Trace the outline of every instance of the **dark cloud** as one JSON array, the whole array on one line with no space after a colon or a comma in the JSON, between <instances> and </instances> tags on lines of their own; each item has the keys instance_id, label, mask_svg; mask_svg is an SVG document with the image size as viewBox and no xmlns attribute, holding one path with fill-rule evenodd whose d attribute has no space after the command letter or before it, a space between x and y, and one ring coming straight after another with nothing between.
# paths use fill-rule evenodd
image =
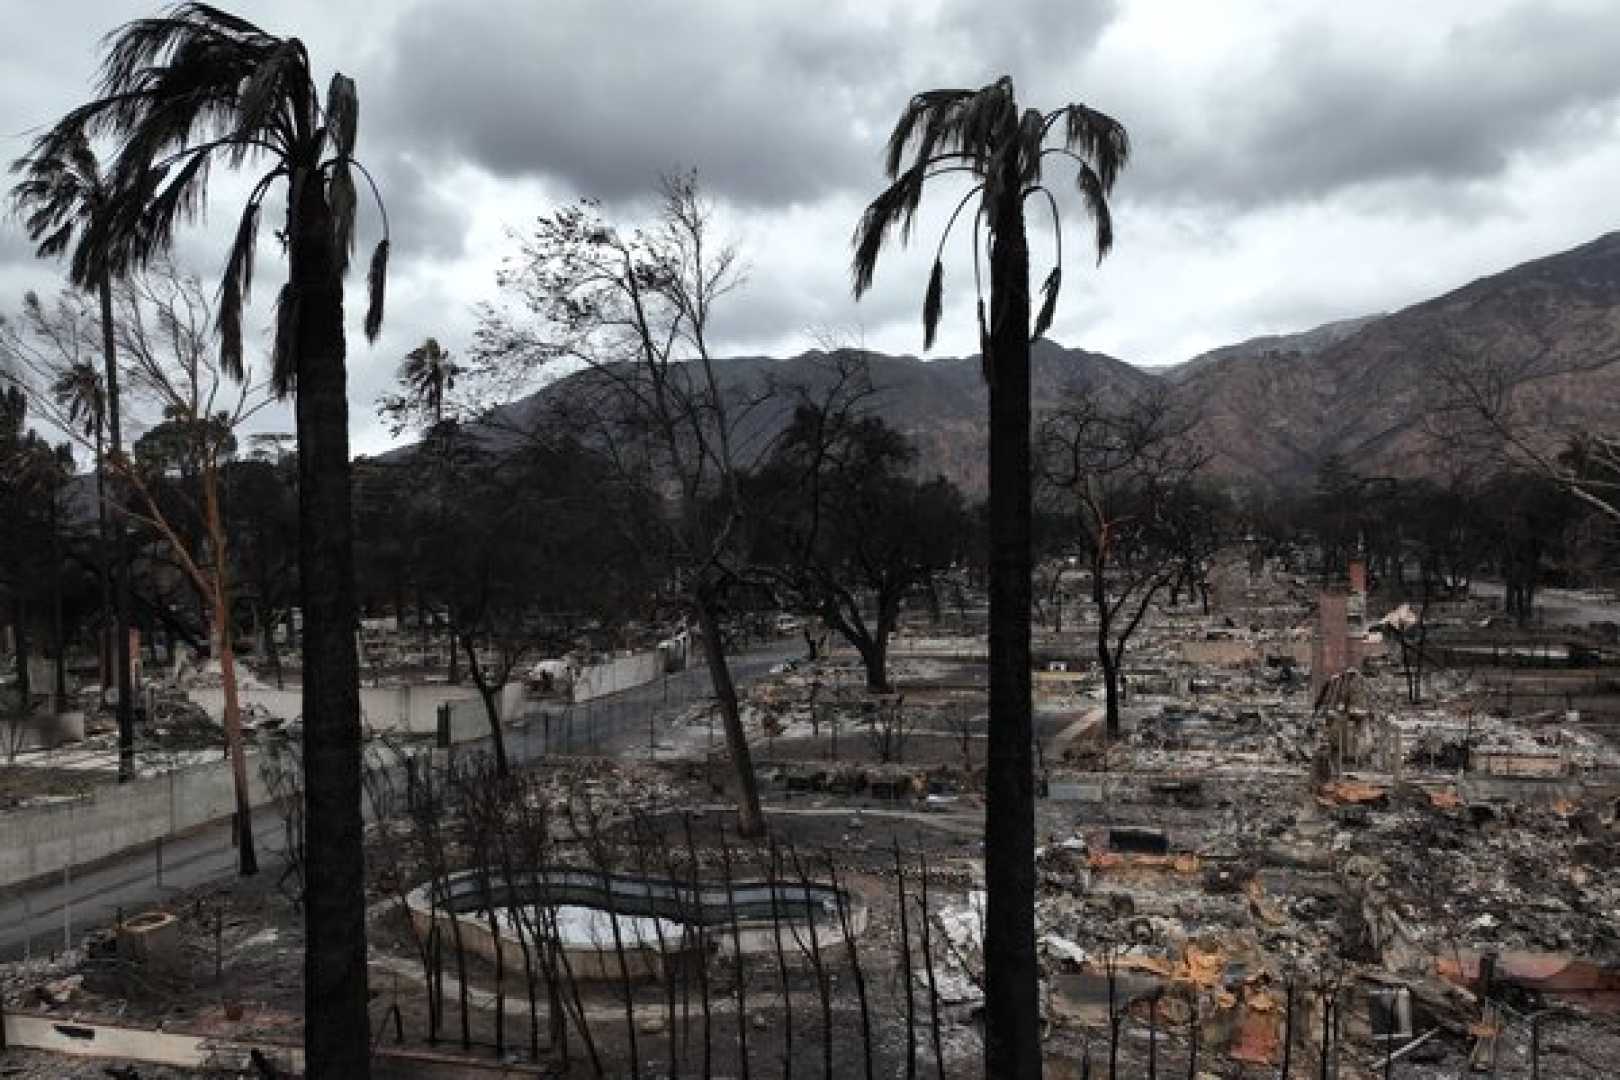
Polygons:
<instances>
[{"instance_id":1,"label":"dark cloud","mask_svg":"<svg viewBox=\"0 0 1620 1080\"><path fill-rule=\"evenodd\" d=\"M456 259L464 254L472 215L471 208L435 184L448 178L431 176L432 164L409 152L395 150L368 164L376 179L387 214L394 248L404 259Z\"/></svg>"},{"instance_id":2,"label":"dark cloud","mask_svg":"<svg viewBox=\"0 0 1620 1080\"><path fill-rule=\"evenodd\" d=\"M1322 199L1348 189L1381 184L1392 208L1402 202L1402 184L1420 205L1435 185L1498 179L1517 156L1549 156L1595 133L1613 117L1620 94L1620 20L1611 6L1576 10L1537 3L1519 5L1425 38L1415 10L1407 27L1362 25L1347 33L1343 24L1312 17L1278 28L1265 49L1239 57L1194 88L1204 97L1194 108L1155 108L1155 100L1141 101L1136 128L1138 155L1126 189L1129 197L1147 201L1206 202L1252 208L1289 200ZM1175 96L1174 73L1166 71L1167 93Z\"/></svg>"},{"instance_id":3,"label":"dark cloud","mask_svg":"<svg viewBox=\"0 0 1620 1080\"><path fill-rule=\"evenodd\" d=\"M1076 91L1067 78L1077 70L1098 39L1120 13L1120 5L1113 0L1078 3L1073 0L1028 0L1004 10L1003 17L995 17L980 0L948 0L934 19L936 59L924 74L934 74L950 85L960 85L965 75L970 85L1010 74L1023 89L1051 90L1068 100ZM1031 101L1043 108L1058 102Z\"/></svg>"},{"instance_id":4,"label":"dark cloud","mask_svg":"<svg viewBox=\"0 0 1620 1080\"><path fill-rule=\"evenodd\" d=\"M1353 6L1244 0L1209 6L1094 0L779 1L571 0L417 0L335 6L316 0L237 0L248 18L307 40L322 83L336 66L359 81L363 103L361 150L386 199L395 241L388 324L374 347L359 334L361 267L351 279L349 357L355 438L369 449L383 444L371 409L400 356L430 333L460 351L472 333L471 305L494 294L494 267L508 249L502 230L579 193L604 197L616 221L642 216L658 172L696 166L754 272L748 288L729 300L716 328L727 349L804 348L814 326L862 326L873 347L916 349L922 289L947 190L930 193L913 247L886 255L875 288L858 306L849 299L849 233L862 205L881 185L879 148L910 92L1013 75L1027 104L1048 107L1079 98L1127 122L1137 153L1119 188L1117 252L1100 271L1076 265L1058 312L1058 339L1140 359L1181 360L1187 349L1410 302L1472 276L1587 239L1608 226L1603 196L1619 173L1620 11L1610 0L1366 0ZM66 0L33 7L0 42L0 159L23 151L27 133L87 97L100 34L164 0ZM178 234L178 260L216 282L243 191L225 169L214 175L210 218ZM36 262L13 224L0 224L0 308L13 306L23 288L55 288L59 268ZM939 353L972 351L971 266L958 243L947 256L947 307ZM284 264L268 229L260 249L253 340L261 346ZM1067 250L1086 246L1078 203L1066 200ZM362 208L360 261L376 236L376 215ZM1044 220L1033 243L1037 275L1048 257Z\"/></svg>"},{"instance_id":5,"label":"dark cloud","mask_svg":"<svg viewBox=\"0 0 1620 1080\"><path fill-rule=\"evenodd\" d=\"M876 179L880 143L908 94L925 85L981 81L1017 67L1020 57L1083 49L1106 23L1112 4L1041 1L1032 17L985 19L980 7L956 1L932 17L902 8L833 18L819 5L685 5L649 3L422 5L395 26L383 108L391 137L425 139L500 176L557 176L581 192L615 201L644 191L659 172L686 165L698 167L717 194L746 207L771 207L806 201ZM1041 9L1063 10L1043 35Z\"/></svg>"},{"instance_id":6,"label":"dark cloud","mask_svg":"<svg viewBox=\"0 0 1620 1080\"><path fill-rule=\"evenodd\" d=\"M394 64L384 97L384 121L396 138L404 134L504 177L560 177L583 192L611 200L643 192L660 171L695 163L728 198L755 205L810 199L851 179L852 127L858 105L837 66L855 61L856 50L875 48L857 38L837 43L825 29L799 40L780 21L720 19L706 6L449 4L417 7L396 29Z\"/></svg>"}]
</instances>

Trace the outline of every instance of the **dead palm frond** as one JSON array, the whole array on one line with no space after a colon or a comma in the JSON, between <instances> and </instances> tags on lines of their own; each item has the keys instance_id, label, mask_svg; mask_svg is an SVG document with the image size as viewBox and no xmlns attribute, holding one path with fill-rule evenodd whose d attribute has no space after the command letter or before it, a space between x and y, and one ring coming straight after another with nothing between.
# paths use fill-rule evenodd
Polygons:
<instances>
[{"instance_id":1,"label":"dead palm frond","mask_svg":"<svg viewBox=\"0 0 1620 1080\"><path fill-rule=\"evenodd\" d=\"M886 145L885 171L891 182L866 208L854 233L852 275L857 299L871 287L879 256L897 227L902 245L907 242L927 181L949 174L965 173L974 183L958 203L942 233L926 291L923 311L924 349L932 348L943 307L943 247L963 209L977 196L979 208L974 217L975 261L983 241L981 231L997 219L993 211L1003 197L1024 199L1038 192L1046 194L1058 236L1056 264L1041 286L1042 300L1031 338L1039 338L1051 325L1061 284L1061 227L1057 217L1057 202L1044 180L1048 159L1058 157L1075 172L1075 183L1094 229L1093 237L1099 260L1109 252L1114 237L1108 197L1129 156L1129 139L1123 126L1109 116L1082 104L1071 104L1052 111L1019 110L1012 81L1005 77L978 90L954 89L931 90L914 95L903 111Z\"/></svg>"},{"instance_id":2,"label":"dead palm frond","mask_svg":"<svg viewBox=\"0 0 1620 1080\"><path fill-rule=\"evenodd\" d=\"M401 392L386 395L378 401L380 414L390 419L393 433L397 435L408 428L416 427L432 432L444 426L447 395L455 386L457 377L464 371L434 337L430 337L401 360L395 377Z\"/></svg>"},{"instance_id":3,"label":"dead palm frond","mask_svg":"<svg viewBox=\"0 0 1620 1080\"><path fill-rule=\"evenodd\" d=\"M399 380L433 417L435 421L442 420L446 392L454 388L455 380L461 369L433 337L428 337L422 345L408 353L400 365Z\"/></svg>"},{"instance_id":4,"label":"dead palm frond","mask_svg":"<svg viewBox=\"0 0 1620 1080\"><path fill-rule=\"evenodd\" d=\"M222 368L234 378L242 378L242 314L251 297L254 252L265 197L279 182L287 183L289 214L317 184L331 209L334 249L346 270L357 216L356 173L365 179L380 207L374 183L354 156L359 101L352 80L335 74L323 101L315 86L307 50L297 38L280 38L208 4L181 2L158 17L134 20L109 35L95 99L72 111L36 140L29 154L12 167L23 176L11 196L42 256L72 252L70 272L74 284L87 285L140 268L171 247L176 225L195 218L204 206L211 167L217 159L234 168L258 162L266 166L248 195L226 259L217 318ZM292 334L299 309L284 293L279 302L272 382L281 394L292 388ZM366 333L374 338L381 324L388 246L386 214L382 238L370 264ZM117 150L105 177L95 169L94 141L110 141Z\"/></svg>"},{"instance_id":5,"label":"dead palm frond","mask_svg":"<svg viewBox=\"0 0 1620 1080\"><path fill-rule=\"evenodd\" d=\"M105 421L107 403L103 380L93 364L83 361L75 363L59 374L52 384L51 393L71 424L76 425L87 438L98 439Z\"/></svg>"}]
</instances>

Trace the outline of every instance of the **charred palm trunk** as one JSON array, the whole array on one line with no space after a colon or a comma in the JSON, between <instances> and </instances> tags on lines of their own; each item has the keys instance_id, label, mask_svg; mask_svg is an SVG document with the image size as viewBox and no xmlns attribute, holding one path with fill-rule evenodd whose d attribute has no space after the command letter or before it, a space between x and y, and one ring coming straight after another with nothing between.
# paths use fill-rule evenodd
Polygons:
<instances>
[{"instance_id":1,"label":"charred palm trunk","mask_svg":"<svg viewBox=\"0 0 1620 1080\"><path fill-rule=\"evenodd\" d=\"M50 492L49 523L51 540L53 645L54 659L53 712L60 713L66 706L66 639L64 614L63 583L64 573L59 504L59 486L54 486Z\"/></svg>"},{"instance_id":2,"label":"charred palm trunk","mask_svg":"<svg viewBox=\"0 0 1620 1080\"><path fill-rule=\"evenodd\" d=\"M290 292L282 302L293 304L295 364L300 516L299 540L303 662L304 767L306 779L306 860L305 1051L309 1077L365 1078L369 1073L361 760L352 542L352 526L342 282L324 184L313 162L305 162L294 172Z\"/></svg>"},{"instance_id":3,"label":"charred palm trunk","mask_svg":"<svg viewBox=\"0 0 1620 1080\"><path fill-rule=\"evenodd\" d=\"M993 209L990 263L992 295L986 366L989 383L989 757L986 775L986 878L988 907L984 953L986 980L986 1075L1017 1080L1041 1077L1037 967L1034 934L1034 799L1030 654L1031 568L1030 349L1028 254L1016 155L1009 155L997 182L1001 190Z\"/></svg>"},{"instance_id":4,"label":"charred palm trunk","mask_svg":"<svg viewBox=\"0 0 1620 1080\"><path fill-rule=\"evenodd\" d=\"M112 650L118 686L117 715L119 755L119 782L126 782L134 777L134 721L129 632L131 620L129 565L125 527L120 515L110 514L115 627ZM111 276L104 271L99 286L106 389L109 450L115 461L122 456L120 400L113 315Z\"/></svg>"},{"instance_id":5,"label":"charred palm trunk","mask_svg":"<svg viewBox=\"0 0 1620 1080\"><path fill-rule=\"evenodd\" d=\"M102 695L101 704L105 703L105 690L115 662L112 656L108 623L114 616L115 607L112 563L105 477L105 460L102 425L98 420L95 432L96 492L98 533L99 583L101 590L101 610L97 636L98 644L98 670Z\"/></svg>"},{"instance_id":6,"label":"charred palm trunk","mask_svg":"<svg viewBox=\"0 0 1620 1080\"><path fill-rule=\"evenodd\" d=\"M15 646L15 669L19 703L19 718L25 722L32 714L32 688L29 658L31 650L29 622L32 616L27 602L26 585L20 581L14 589L13 602L13 619Z\"/></svg>"}]
</instances>

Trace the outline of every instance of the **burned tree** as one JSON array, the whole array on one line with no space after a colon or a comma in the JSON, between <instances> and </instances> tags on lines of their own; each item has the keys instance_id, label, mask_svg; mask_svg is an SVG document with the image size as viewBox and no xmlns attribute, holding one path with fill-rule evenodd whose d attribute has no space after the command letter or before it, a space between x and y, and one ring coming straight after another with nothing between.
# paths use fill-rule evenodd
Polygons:
<instances>
[{"instance_id":1,"label":"burned tree","mask_svg":"<svg viewBox=\"0 0 1620 1080\"><path fill-rule=\"evenodd\" d=\"M610 457L617 481L600 492L605 505L623 491L658 491L666 496L664 513L639 517L640 540L649 559L667 566L668 579L700 629L736 779L740 832L753 837L763 829L756 780L723 638L722 615L725 593L740 577L739 527L748 515L739 490L750 429L744 425L755 402L737 400L721 389L709 337L714 308L742 282L737 250L718 240L711 208L691 175L665 177L658 220L646 229L622 230L607 222L593 202L567 207L541 217L499 280L521 310L487 309L479 337L477 375L519 379L563 362L587 367L560 398L554 422L568 424Z\"/></svg>"},{"instance_id":2,"label":"burned tree","mask_svg":"<svg viewBox=\"0 0 1620 1080\"><path fill-rule=\"evenodd\" d=\"M115 454L109 465L138 494L139 506L125 511L132 520L146 525L165 539L204 603L211 629L211 649L220 666L224 694L223 725L234 780L239 872L245 876L257 872L238 686L233 608L234 566L224 512L224 472L236 449L235 431L269 402L266 382L254 383L250 369L228 370L213 361L208 341L214 317L197 281L161 264L156 272L131 277L119 290L117 339L129 366L128 385L161 401L166 420L136 443L134 463ZM175 525L175 514L153 490L161 485L180 497L182 513L198 522L201 542L194 550ZM181 484L165 482L176 473Z\"/></svg>"},{"instance_id":3,"label":"burned tree","mask_svg":"<svg viewBox=\"0 0 1620 1080\"><path fill-rule=\"evenodd\" d=\"M371 180L355 158L359 103L354 81L335 73L323 99L306 46L205 4L182 2L160 16L127 22L107 38L95 98L67 114L33 142L30 158L58 161L103 136L120 147L109 191L82 231L71 266L74 283L85 287L119 277L171 248L177 225L205 209L210 164L267 166L256 176L235 229L220 288L220 367L233 373L242 367L242 318L250 293L261 210L273 191L287 195L283 240L290 268L277 310L270 376L279 396L294 394L299 452L300 583L304 649L303 680L310 869L322 883L307 902L305 1047L310 1076L369 1076L361 763L343 302L359 204L358 180ZM381 327L389 246L385 232L370 260L365 331L374 340ZM51 230L66 222L44 210L41 223ZM57 232L65 249L73 230Z\"/></svg>"},{"instance_id":4,"label":"burned tree","mask_svg":"<svg viewBox=\"0 0 1620 1080\"><path fill-rule=\"evenodd\" d=\"M1205 452L1188 438L1190 419L1173 407L1164 391L1154 391L1115 405L1092 394L1078 394L1044 423L1040 433L1043 498L1067 523L1064 552L1076 556L1088 571L1091 602L1097 616L1096 651L1106 690L1107 732L1112 737L1120 732L1121 670L1128 642L1144 620L1155 597L1170 586L1184 565L1174 523L1189 481L1207 460Z\"/></svg>"},{"instance_id":5,"label":"burned tree","mask_svg":"<svg viewBox=\"0 0 1620 1080\"><path fill-rule=\"evenodd\" d=\"M419 597L449 611L451 640L486 709L497 771L506 774L507 760L499 702L502 692L523 664L572 647L577 629L588 617L608 621L628 610L649 586L635 550L600 504L599 492L612 478L609 462L566 437L495 447L471 427L446 419L437 424L429 441L400 462L374 466L395 473L390 479L413 533L411 566Z\"/></svg>"},{"instance_id":6,"label":"burned tree","mask_svg":"<svg viewBox=\"0 0 1620 1080\"><path fill-rule=\"evenodd\" d=\"M104 239L109 219L117 209L119 194L112 171L103 167L88 132L73 126L37 140L30 155L16 160L10 168L22 178L11 190L11 202L40 258L68 256L73 283L96 297L98 309L96 348L75 361L80 373L91 378L77 380L96 419L98 498L104 497L106 487L101 450L104 430L108 449L117 454L123 450L117 352L113 329L113 284L127 269ZM108 558L108 581L115 632L112 660L118 684L119 782L134 779L134 708L127 641L130 624L129 557L121 523L102 506L100 519L103 556ZM101 366L99 385L93 388L98 361Z\"/></svg>"},{"instance_id":7,"label":"burned tree","mask_svg":"<svg viewBox=\"0 0 1620 1080\"><path fill-rule=\"evenodd\" d=\"M70 445L52 445L33 428L25 428L28 401L14 386L0 395L0 590L6 597L15 660L14 709L7 707L9 725L0 726L0 753L7 762L14 760L26 739L26 720L32 715L34 688L30 678L31 626L40 617L36 602L48 582L56 676L51 698L59 710L65 685L62 593L66 569L63 565L62 494L74 468Z\"/></svg>"},{"instance_id":8,"label":"burned tree","mask_svg":"<svg viewBox=\"0 0 1620 1080\"><path fill-rule=\"evenodd\" d=\"M211 338L216 315L199 282L159 257L147 271L130 275L113 287L111 335L117 346L119 379L135 397L158 404L162 418L135 442L132 454L99 445L99 432L73 420L92 391L82 358L89 338L100 336L99 320L84 296L66 291L50 306L30 293L19 320L0 335L0 352L21 372L52 391L33 394L46 416L97 454L113 484L105 485L102 506L118 520L120 537L131 523L142 528L190 587L223 681L225 742L235 781L239 869L244 876L256 871L238 689L233 618L235 551L224 513L228 470L237 450L236 431L269 402L266 384L247 369L227 370L213 355Z\"/></svg>"},{"instance_id":9,"label":"burned tree","mask_svg":"<svg viewBox=\"0 0 1620 1080\"><path fill-rule=\"evenodd\" d=\"M1457 321L1444 321L1412 346L1424 357L1425 388L1439 405L1425 420L1430 441L1494 465L1494 472L1544 480L1610 523L1620 522L1620 435L1595 423L1590 414L1558 398L1557 377L1569 373L1568 342L1563 336L1541 332L1510 338L1511 348L1492 340L1479 340Z\"/></svg>"},{"instance_id":10,"label":"burned tree","mask_svg":"<svg viewBox=\"0 0 1620 1080\"><path fill-rule=\"evenodd\" d=\"M943 476L924 482L912 477L915 447L879 417L854 414L840 399L835 406L803 404L796 410L770 461L747 481L745 490L760 493L754 501L772 508L758 523L755 556L802 611L818 616L857 650L866 672L867 688L875 693L888 691L887 651L904 599L951 565L962 552L967 515L961 493Z\"/></svg>"},{"instance_id":11,"label":"burned tree","mask_svg":"<svg viewBox=\"0 0 1620 1080\"><path fill-rule=\"evenodd\" d=\"M1211 562L1229 536L1230 503L1224 492L1196 476L1182 481L1169 496L1176 510L1167 519L1167 544L1175 559L1176 569L1168 587L1170 604L1175 607L1184 592L1189 602L1197 602L1205 616L1210 612L1210 586L1208 575Z\"/></svg>"},{"instance_id":12,"label":"burned tree","mask_svg":"<svg viewBox=\"0 0 1620 1080\"><path fill-rule=\"evenodd\" d=\"M980 289L977 304L984 372L989 391L989 550L991 762L987 775L987 886L992 910L986 1019L986 1068L1000 1077L1038 1077L1041 1071L1033 913L1034 795L1030 648L1031 564L1030 347L1052 324L1061 283L1061 231L1057 225L1057 198L1044 181L1049 160L1073 178L1092 224L1099 258L1112 246L1112 227L1108 199L1130 152L1124 125L1096 109L1076 102L1050 111L1020 108L1010 76L978 89L936 89L912 96L889 137L884 165L890 183L868 206L855 230L853 272L856 297L871 287L877 262L896 225L907 240L926 187L938 187L944 177L961 176L973 182L957 204L938 246L941 250L962 210L977 199L972 231L976 271L981 248L989 247L989 304ZM1058 262L1041 286L1042 304L1032 320L1025 202L1044 194L1059 239ZM931 347L943 308L943 262L936 254L923 303L924 349Z\"/></svg>"}]
</instances>

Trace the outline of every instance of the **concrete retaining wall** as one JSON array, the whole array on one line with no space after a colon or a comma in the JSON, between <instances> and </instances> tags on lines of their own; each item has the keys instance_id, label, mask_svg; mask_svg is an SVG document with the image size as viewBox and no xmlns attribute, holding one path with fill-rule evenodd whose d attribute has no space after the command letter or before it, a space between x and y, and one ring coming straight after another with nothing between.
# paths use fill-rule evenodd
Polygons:
<instances>
[{"instance_id":1,"label":"concrete retaining wall","mask_svg":"<svg viewBox=\"0 0 1620 1080\"><path fill-rule=\"evenodd\" d=\"M221 760L126 784L97 787L89 797L8 812L0 820L0 889L147 845L229 816L235 811L234 784L227 761ZM462 687L425 687L426 694L393 688L363 689L361 703L374 727L378 713L369 710L381 704L382 715L423 724L418 733L437 732L437 705L448 699L451 705L451 741L457 745L488 738L489 724L481 698ZM270 797L261 775L257 755L249 754L247 765L250 801L255 808L269 804ZM504 690L498 709L503 718L514 716L523 698L521 685ZM272 702L282 706L299 696L297 691L269 691ZM208 696L208 689L192 692Z\"/></svg>"},{"instance_id":2,"label":"concrete retaining wall","mask_svg":"<svg viewBox=\"0 0 1620 1080\"><path fill-rule=\"evenodd\" d=\"M488 736L490 732L488 717L482 699L476 696L470 699L462 698L449 701L450 711L450 740L452 744L459 744ZM436 710L434 716L434 725L430 730L437 731ZM501 715L500 707L498 702L496 714Z\"/></svg>"},{"instance_id":3,"label":"concrete retaining wall","mask_svg":"<svg viewBox=\"0 0 1620 1080\"><path fill-rule=\"evenodd\" d=\"M419 734L433 734L437 729L438 708L442 703L470 701L482 708L475 689L465 685L430 684L405 687L360 687L361 723L375 730ZM284 721L296 720L302 713L302 690L249 687L241 689L239 696L243 708L256 708ZM220 687L203 687L187 690L188 697L218 723L223 718L224 694Z\"/></svg>"},{"instance_id":4,"label":"concrete retaining wall","mask_svg":"<svg viewBox=\"0 0 1620 1080\"><path fill-rule=\"evenodd\" d=\"M0 892L19 883L153 844L157 841L227 817L234 810L234 794L228 765L221 760L159 777L100 788L92 797L0 814ZM647 703L621 699L579 710L569 709L531 712L528 723L506 729L507 750L513 761L522 762L548 754L595 752L596 731L618 734L632 723L643 729ZM459 742L449 755L489 752L489 729L477 694L453 706L451 735ZM671 679L669 702L677 707L710 692L705 674ZM250 798L256 809L270 804L256 755L249 755ZM520 686L503 691L504 717L512 721L523 700ZM394 768L390 750L373 741L366 757L378 767ZM395 771L396 788L404 789L403 769ZM376 692L367 687L361 697Z\"/></svg>"},{"instance_id":5,"label":"concrete retaining wall","mask_svg":"<svg viewBox=\"0 0 1620 1080\"><path fill-rule=\"evenodd\" d=\"M0 888L118 854L226 817L234 811L234 786L227 762L221 761L122 785L99 787L87 798L5 813L0 834ZM255 807L268 803L269 796L254 760L250 758L248 772L250 799Z\"/></svg>"},{"instance_id":6,"label":"concrete retaining wall","mask_svg":"<svg viewBox=\"0 0 1620 1080\"><path fill-rule=\"evenodd\" d=\"M573 699L576 703L583 702L633 688L653 681L664 673L664 657L659 651L653 651L617 658L585 667L576 676L573 683Z\"/></svg>"},{"instance_id":7,"label":"concrete retaining wall","mask_svg":"<svg viewBox=\"0 0 1620 1080\"><path fill-rule=\"evenodd\" d=\"M408 687L375 689L371 693L395 695L392 702L379 701L379 708L374 712L369 709L363 695L362 709L367 721L378 730L398 729L403 723L403 730L415 734L430 734L437 731L439 706L446 703L452 704L452 731L456 729L456 714L472 709L483 720L483 706L476 690L468 686L443 684L429 684ZM389 709L393 710L392 719L386 719ZM460 741L452 733L452 741Z\"/></svg>"},{"instance_id":8,"label":"concrete retaining wall","mask_svg":"<svg viewBox=\"0 0 1620 1080\"><path fill-rule=\"evenodd\" d=\"M241 688L239 692L239 701L243 708L256 707L279 719L289 722L298 718L302 711L302 692L297 689L280 690L271 688ZM187 697L195 704L204 709L215 722L220 722L223 716L224 700L224 689L217 687L201 687L188 690Z\"/></svg>"}]
</instances>

